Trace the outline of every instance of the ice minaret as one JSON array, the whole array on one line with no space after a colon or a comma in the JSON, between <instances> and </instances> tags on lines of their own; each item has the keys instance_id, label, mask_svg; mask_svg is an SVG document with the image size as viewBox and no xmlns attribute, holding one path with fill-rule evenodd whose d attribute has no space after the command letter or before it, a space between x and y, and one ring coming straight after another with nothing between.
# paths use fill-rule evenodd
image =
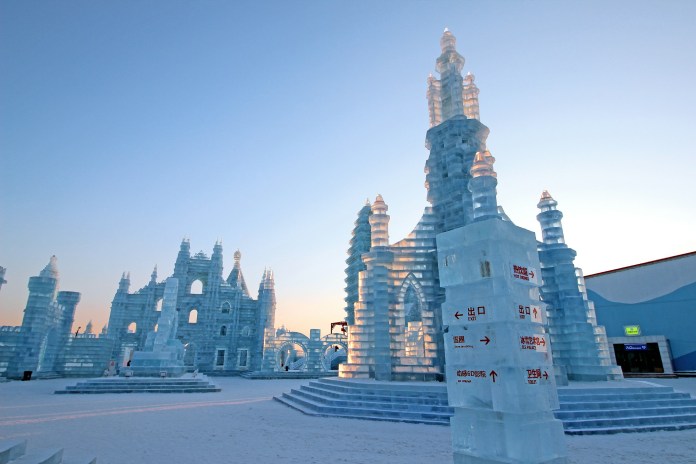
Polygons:
<instances>
[{"instance_id":1,"label":"ice minaret","mask_svg":"<svg viewBox=\"0 0 696 464\"><path fill-rule=\"evenodd\" d=\"M371 206L368 199L365 204L359 211L352 234L348 251L348 257L345 261L347 265L346 270L346 285L345 289L346 293L345 302L346 320L349 325L353 325L355 321L354 316L354 305L359 300L358 287L359 273L365 269L365 265L361 258L362 254L370 251L371 241L371 229L369 221L369 217L371 214Z\"/></svg>"},{"instance_id":2,"label":"ice minaret","mask_svg":"<svg viewBox=\"0 0 696 464\"><path fill-rule=\"evenodd\" d=\"M494 169L493 164L496 160L487 150L476 154L471 171L472 178L469 182L469 188L472 194L473 206L473 221L479 221L491 218L497 218L501 216L498 212L496 188L497 184L497 174Z\"/></svg>"},{"instance_id":3,"label":"ice minaret","mask_svg":"<svg viewBox=\"0 0 696 464\"><path fill-rule=\"evenodd\" d=\"M562 377L565 373L569 380L587 380L591 381L621 379L623 376L620 368L611 362L605 328L597 325L593 301L588 300L581 270L573 264L577 252L566 246L561 221L563 214L557 208L557 203L548 192L544 191L537 206L541 212L537 215L542 231L543 240L538 246L543 284L541 290L543 300L547 305L549 329L554 356L554 363L560 371Z\"/></svg>"},{"instance_id":4,"label":"ice minaret","mask_svg":"<svg viewBox=\"0 0 696 464\"><path fill-rule=\"evenodd\" d=\"M473 208L471 193L468 188L468 182L471 176L470 172L475 154L486 150L486 139L490 130L473 116L478 116L478 90L473 83L473 74L465 81L461 74L465 59L455 50L456 39L447 29L440 40L442 53L435 64L440 75L439 81L431 76L428 80L428 98L431 126L426 136L426 147L431 151L425 166L427 197L437 218L436 232L442 232L463 226L472 220Z\"/></svg>"},{"instance_id":5,"label":"ice minaret","mask_svg":"<svg viewBox=\"0 0 696 464\"><path fill-rule=\"evenodd\" d=\"M474 84L475 76L469 71L464 78L463 94L464 104L464 113L468 118L480 120L479 107L479 103L478 99L479 91L478 87Z\"/></svg>"}]
</instances>

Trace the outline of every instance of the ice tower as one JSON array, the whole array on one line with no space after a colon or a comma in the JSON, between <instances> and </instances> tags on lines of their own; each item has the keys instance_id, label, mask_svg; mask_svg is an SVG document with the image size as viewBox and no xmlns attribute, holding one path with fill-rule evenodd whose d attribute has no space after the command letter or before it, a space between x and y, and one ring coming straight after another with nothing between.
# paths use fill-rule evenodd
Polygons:
<instances>
[{"instance_id":1,"label":"ice tower","mask_svg":"<svg viewBox=\"0 0 696 464\"><path fill-rule=\"evenodd\" d=\"M446 29L440 41L442 52L435 65L441 76L439 81L431 75L428 79L428 90L427 94L431 126L426 135L426 147L431 151L425 167L426 179L427 199L431 204L437 220L436 232L441 232L462 226L470 222L473 214L471 193L467 186L474 157L477 152L486 150L486 139L490 130L479 122L478 90L473 83L473 75L468 75L466 81L461 75L465 60L455 49L456 38Z\"/></svg>"},{"instance_id":2,"label":"ice tower","mask_svg":"<svg viewBox=\"0 0 696 464\"><path fill-rule=\"evenodd\" d=\"M76 307L80 299L80 292L58 291L59 277L56 257L52 256L49 262L38 276L30 277L29 282L29 295L24 313L16 354L8 366L8 378L21 378L24 371L31 371L35 374L43 374L54 373L58 368L58 358L60 353L70 337Z\"/></svg>"},{"instance_id":3,"label":"ice tower","mask_svg":"<svg viewBox=\"0 0 696 464\"><path fill-rule=\"evenodd\" d=\"M542 231L543 240L538 246L543 284L541 291L544 302L547 304L549 329L555 364L562 379L566 376L571 380L613 380L623 378L622 369L611 362L605 328L597 325L593 302L588 299L581 270L574 265L575 251L566 245L561 222L563 215L557 208L557 203L548 192L544 191L537 206L541 212L537 215Z\"/></svg>"},{"instance_id":4,"label":"ice tower","mask_svg":"<svg viewBox=\"0 0 696 464\"><path fill-rule=\"evenodd\" d=\"M449 404L455 409L450 421L455 464L499 464L547 463L561 464L566 462L562 423L554 417L553 410L559 407L552 367L552 358L543 319L544 310L539 298L538 274L539 264L534 233L502 219L498 213L496 195L497 176L493 168L494 159L487 150L475 155L468 186L472 200L471 220L465 225L437 234L440 283L446 290L446 299L442 306L446 363L446 374Z\"/></svg>"},{"instance_id":5,"label":"ice tower","mask_svg":"<svg viewBox=\"0 0 696 464\"><path fill-rule=\"evenodd\" d=\"M478 90L470 73L463 77L464 58L456 51L456 38L446 29L440 41L441 54L436 63L439 79L431 74L427 80L427 97L431 127L426 136L426 147L431 151L425 166L428 207L414 230L403 240L389 245L386 205L380 195L370 208L368 204L360 210L351 239L346 272L346 318L349 324L348 362L341 366L340 377L368 377L389 380L422 380L443 378L444 352L441 332L442 320L440 306L445 296L439 285L435 235L471 222L474 212L473 199L468 187L471 167L477 152L484 152L488 128L479 122Z\"/></svg>"}]
</instances>

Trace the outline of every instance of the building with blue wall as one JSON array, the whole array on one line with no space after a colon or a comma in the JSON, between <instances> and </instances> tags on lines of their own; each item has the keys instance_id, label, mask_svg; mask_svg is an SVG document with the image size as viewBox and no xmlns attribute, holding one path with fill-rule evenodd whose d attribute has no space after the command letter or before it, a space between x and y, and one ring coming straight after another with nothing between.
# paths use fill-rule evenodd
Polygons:
<instances>
[{"instance_id":1,"label":"building with blue wall","mask_svg":"<svg viewBox=\"0 0 696 464\"><path fill-rule=\"evenodd\" d=\"M661 356L663 372L696 372L696 251L675 256L591 275L585 277L588 295L595 303L597 322L605 327L619 364L621 356L625 354L637 360L642 356L646 357L652 343L658 344ZM650 372L660 373L660 366L650 366ZM642 372L636 367L634 372Z\"/></svg>"}]
</instances>

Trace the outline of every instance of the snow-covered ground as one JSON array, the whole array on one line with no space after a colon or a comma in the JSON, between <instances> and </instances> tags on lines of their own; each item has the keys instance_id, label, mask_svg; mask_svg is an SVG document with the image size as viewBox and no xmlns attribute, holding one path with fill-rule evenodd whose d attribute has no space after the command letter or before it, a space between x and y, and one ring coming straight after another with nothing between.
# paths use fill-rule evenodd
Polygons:
<instances>
[{"instance_id":1,"label":"snow-covered ground","mask_svg":"<svg viewBox=\"0 0 696 464\"><path fill-rule=\"evenodd\" d=\"M54 391L77 381L64 379L24 382L0 383L0 439L28 438L30 447L64 447L66 456L97 456L99 464L145 463L311 463L446 463L452 461L450 427L399 423L313 417L304 415L270 399L307 381L297 380L260 381L237 378L214 378L223 392L202 394L145 394L53 395ZM677 464L696 463L696 429L690 431L567 437L569 461L576 464L621 463L631 464L664 463ZM696 378L651 380L653 384L668 385L696 396Z\"/></svg>"}]
</instances>

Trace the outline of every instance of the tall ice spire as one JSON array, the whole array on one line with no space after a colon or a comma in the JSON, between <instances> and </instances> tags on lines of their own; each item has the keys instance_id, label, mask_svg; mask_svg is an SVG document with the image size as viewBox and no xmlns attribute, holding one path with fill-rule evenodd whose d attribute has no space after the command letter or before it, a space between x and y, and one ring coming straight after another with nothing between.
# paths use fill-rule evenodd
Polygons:
<instances>
[{"instance_id":1,"label":"tall ice spire","mask_svg":"<svg viewBox=\"0 0 696 464\"><path fill-rule=\"evenodd\" d=\"M464 116L470 119L479 119L479 111L478 98L479 90L474 83L474 75L469 73L463 78L462 73L465 62L465 58L456 51L456 37L446 28L440 40L441 54L436 61L436 68L440 76L439 80L429 74L427 82L427 94L430 123L431 128L455 116Z\"/></svg>"}]
</instances>

